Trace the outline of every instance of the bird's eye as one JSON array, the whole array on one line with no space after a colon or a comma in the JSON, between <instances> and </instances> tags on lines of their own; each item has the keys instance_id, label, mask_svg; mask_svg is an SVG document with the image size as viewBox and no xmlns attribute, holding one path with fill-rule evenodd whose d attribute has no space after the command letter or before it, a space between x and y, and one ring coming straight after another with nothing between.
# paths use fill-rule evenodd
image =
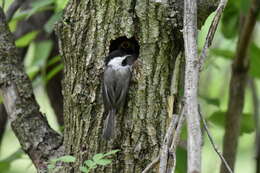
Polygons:
<instances>
[{"instance_id":1,"label":"bird's eye","mask_svg":"<svg viewBox=\"0 0 260 173\"><path fill-rule=\"evenodd\" d=\"M130 43L126 41L125 41L121 44L122 48L127 49L131 48L130 47Z\"/></svg>"}]
</instances>

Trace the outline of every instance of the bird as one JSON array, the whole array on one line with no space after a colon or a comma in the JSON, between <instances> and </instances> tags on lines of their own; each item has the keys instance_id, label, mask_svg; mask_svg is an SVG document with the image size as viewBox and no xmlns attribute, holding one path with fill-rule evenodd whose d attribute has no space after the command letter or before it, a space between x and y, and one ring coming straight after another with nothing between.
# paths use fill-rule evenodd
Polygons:
<instances>
[{"instance_id":1,"label":"bird","mask_svg":"<svg viewBox=\"0 0 260 173\"><path fill-rule=\"evenodd\" d=\"M118 49L112 52L106 57L105 62L105 68L103 76L103 80L102 91L105 113L108 113L104 123L103 133L102 135L104 139L108 140L112 138L114 134L115 129L115 117L116 113L120 108L124 106L126 99L132 74L132 67L137 58L137 56L131 48L132 47L124 47L130 45L124 45L129 43L123 42Z\"/></svg>"}]
</instances>

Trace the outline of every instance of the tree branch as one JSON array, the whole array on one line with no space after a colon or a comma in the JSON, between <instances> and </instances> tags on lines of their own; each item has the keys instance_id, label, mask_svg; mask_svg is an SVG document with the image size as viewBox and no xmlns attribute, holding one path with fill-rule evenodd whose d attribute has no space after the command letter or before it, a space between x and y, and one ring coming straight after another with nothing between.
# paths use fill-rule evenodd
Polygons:
<instances>
[{"instance_id":1,"label":"tree branch","mask_svg":"<svg viewBox=\"0 0 260 173\"><path fill-rule=\"evenodd\" d=\"M186 60L185 69L185 78L184 95L185 99L186 113L188 133L188 173L197 173L201 172L201 150L202 138L200 126L200 120L198 110L198 92L199 70L199 65L197 47L197 1L191 0L185 0L184 3L184 33L183 33L185 49L185 62Z\"/></svg>"},{"instance_id":2,"label":"tree branch","mask_svg":"<svg viewBox=\"0 0 260 173\"><path fill-rule=\"evenodd\" d=\"M229 173L233 173L233 172L223 156L222 155L216 146L210 133L206 122L202 115L201 116L200 108L199 106L199 114L201 119L203 123L204 128L210 141L210 142L212 145L215 151L218 155L219 157L225 165L229 172Z\"/></svg>"},{"instance_id":3,"label":"tree branch","mask_svg":"<svg viewBox=\"0 0 260 173\"><path fill-rule=\"evenodd\" d=\"M173 115L172 121L171 122L167 130L162 147L160 156L160 160L159 173L165 173L167 169L168 154L170 145L173 137L174 128L176 127L179 119L179 116L177 115Z\"/></svg>"},{"instance_id":4,"label":"tree branch","mask_svg":"<svg viewBox=\"0 0 260 173\"><path fill-rule=\"evenodd\" d=\"M240 34L236 52L236 57L234 60L232 67L232 74L230 83L228 108L226 116L226 122L224 139L223 146L223 155L226 159L232 170L234 170L238 141L240 130L240 125L241 117L244 105L244 101L245 89L248 77L249 59L247 52L251 38L252 34L256 21L258 12L259 12L260 5L256 0L252 0L251 6ZM228 171L223 163L221 165L221 173L228 173Z\"/></svg>"},{"instance_id":5,"label":"tree branch","mask_svg":"<svg viewBox=\"0 0 260 173\"><path fill-rule=\"evenodd\" d=\"M15 13L21 6L24 2L25 1L27 0L14 0L13 2L9 7L6 13L6 21L9 22L12 18Z\"/></svg>"},{"instance_id":6,"label":"tree branch","mask_svg":"<svg viewBox=\"0 0 260 173\"><path fill-rule=\"evenodd\" d=\"M160 173L164 173L167 172L167 167L169 167L169 160L168 158L169 154L175 156L176 149L178 144L179 144L179 138L184 120L185 119L184 117L185 109L184 105L182 105L180 113L180 115L174 115L172 119L171 123L168 128L165 136L163 145L159 156L154 159L142 172L143 173L148 173L150 169L152 169L156 164L160 162L159 171ZM173 169L175 168L175 163L176 159L174 156L174 160Z\"/></svg>"},{"instance_id":7,"label":"tree branch","mask_svg":"<svg viewBox=\"0 0 260 173\"><path fill-rule=\"evenodd\" d=\"M206 40L203 47L199 60L200 60L200 71L202 68L202 63L203 65L208 53L208 49L211 45L218 25L223 12L226 5L228 1L229 0L221 0L219 4L217 10L216 8L216 13L213 19L208 32L207 35Z\"/></svg>"},{"instance_id":8,"label":"tree branch","mask_svg":"<svg viewBox=\"0 0 260 173\"><path fill-rule=\"evenodd\" d=\"M21 62L17 53L17 49L14 44L14 38L8 28L2 8L0 8L0 78L0 92L3 97L4 104L9 118L10 119L12 128L18 138L23 150L29 155L38 171L39 172L47 169L47 164L50 157L55 157L63 154L62 140L62 136L49 127L45 116L42 115L39 111L39 107L35 99L30 81L28 77L23 70L22 62Z\"/></svg>"}]
</instances>

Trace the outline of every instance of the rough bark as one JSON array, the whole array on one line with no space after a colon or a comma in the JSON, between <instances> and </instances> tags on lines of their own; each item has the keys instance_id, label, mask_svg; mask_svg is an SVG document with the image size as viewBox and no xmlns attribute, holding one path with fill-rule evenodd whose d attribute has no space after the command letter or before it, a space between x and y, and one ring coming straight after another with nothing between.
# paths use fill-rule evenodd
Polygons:
<instances>
[{"instance_id":1,"label":"rough bark","mask_svg":"<svg viewBox=\"0 0 260 173\"><path fill-rule=\"evenodd\" d=\"M50 128L47 122L46 117L39 112L39 107L34 97L32 87L29 79L23 70L23 69L17 49L14 44L14 38L7 26L4 14L2 8L0 8L0 79L0 93L3 97L3 101L9 118L11 122L11 126L19 141L23 150L28 154L38 171L39 172L46 172L48 162L51 157L56 157L63 154L62 143L62 138L60 135Z\"/></svg>"},{"instance_id":2,"label":"rough bark","mask_svg":"<svg viewBox=\"0 0 260 173\"><path fill-rule=\"evenodd\" d=\"M225 132L223 144L223 155L226 159L232 170L234 171L238 141L239 137L241 117L244 105L245 88L247 83L248 78L249 60L249 56L247 56L247 52L252 34L260 7L260 3L256 0L252 0L251 6L242 28L239 38L238 45L237 43L236 57L232 65L232 74L230 83L228 108L225 121L226 123L225 128ZM222 162L220 173L227 173L229 172L226 168Z\"/></svg>"},{"instance_id":3,"label":"rough bark","mask_svg":"<svg viewBox=\"0 0 260 173\"><path fill-rule=\"evenodd\" d=\"M59 43L65 67L64 72L63 90L64 96L64 118L65 123L64 140L66 148L66 152L77 157L78 162L66 169L76 173L80 164L86 159L90 158L97 153L109 151L116 148L122 151L114 158L113 165L105 168L98 168L95 172L140 172L158 155L170 118L167 111L167 98L173 95L174 105L176 105L179 92L175 96L171 91L171 84L180 82L172 80L173 71L176 57L181 51L183 46L182 35L179 31L182 25L182 20L179 21L178 17L181 13L183 8L179 8L182 1L171 2L171 6L162 1L108 0L97 0L93 1L71 0L65 10L64 20L59 24L57 31L60 39ZM141 66L134 74L134 78L131 83L128 101L124 109L116 115L116 134L114 140L108 142L103 140L101 136L105 116L103 110L101 94L101 84L104 61L104 57L108 54L111 41L124 36L128 38L134 37L138 42L140 46L140 52L139 59ZM200 1L205 3L210 1Z\"/></svg>"}]
</instances>

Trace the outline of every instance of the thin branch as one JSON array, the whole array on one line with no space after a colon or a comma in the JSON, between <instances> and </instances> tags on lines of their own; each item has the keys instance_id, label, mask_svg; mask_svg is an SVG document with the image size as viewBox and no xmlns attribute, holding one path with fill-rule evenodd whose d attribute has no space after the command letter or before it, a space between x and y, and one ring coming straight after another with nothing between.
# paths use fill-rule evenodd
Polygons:
<instances>
[{"instance_id":1,"label":"thin branch","mask_svg":"<svg viewBox=\"0 0 260 173\"><path fill-rule=\"evenodd\" d=\"M233 173L233 172L225 159L221 153L216 146L210 133L206 122L204 118L201 113L200 108L199 106L199 114L202 121L203 122L203 126L211 143L211 144L213 147L213 148L218 155L219 157L225 165L229 172L229 173Z\"/></svg>"},{"instance_id":2,"label":"thin branch","mask_svg":"<svg viewBox=\"0 0 260 173\"><path fill-rule=\"evenodd\" d=\"M211 45L218 25L223 12L228 1L229 0L221 0L219 4L217 10L216 8L216 13L213 19L208 32L207 35L206 40L203 47L199 60L200 60L200 70L202 70L202 65L203 65L208 53L208 49Z\"/></svg>"},{"instance_id":3,"label":"thin branch","mask_svg":"<svg viewBox=\"0 0 260 173\"><path fill-rule=\"evenodd\" d=\"M184 93L185 101L186 113L185 113L187 121L188 137L188 168L187 173L201 172L201 158L202 138L200 126L200 120L198 110L198 94L199 72L199 67L200 67L198 59L197 38L197 1L193 0L184 0L184 29L183 33L185 50L185 80Z\"/></svg>"},{"instance_id":4,"label":"thin branch","mask_svg":"<svg viewBox=\"0 0 260 173\"><path fill-rule=\"evenodd\" d=\"M230 84L229 89L229 96L228 107L226 115L225 126L225 132L223 144L223 155L226 159L232 170L234 170L235 163L237 150L238 142L240 131L241 118L244 105L245 90L248 78L249 61L249 57L247 54L253 32L256 22L259 11L260 5L258 0L252 0L249 10L239 36L239 40L237 44L236 53L236 57L233 62L232 67L232 72ZM222 162L221 167L221 173L227 173L226 167Z\"/></svg>"},{"instance_id":5,"label":"thin branch","mask_svg":"<svg viewBox=\"0 0 260 173\"><path fill-rule=\"evenodd\" d=\"M6 14L6 18L7 22L11 21L12 18L15 13L21 6L26 0L14 0L13 2L9 7Z\"/></svg>"},{"instance_id":6,"label":"thin branch","mask_svg":"<svg viewBox=\"0 0 260 173\"><path fill-rule=\"evenodd\" d=\"M179 121L177 125L177 127L175 131L171 145L169 150L171 150L169 151L173 153L175 152L178 145L179 145L180 139L181 130L184 123L185 118L184 114L185 112L185 108L183 107L180 114Z\"/></svg>"},{"instance_id":7,"label":"thin branch","mask_svg":"<svg viewBox=\"0 0 260 173\"><path fill-rule=\"evenodd\" d=\"M173 137L172 138L174 131L174 129L177 125L179 118L179 116L174 114L171 122L169 126L166 134L164 140L162 147L160 156L160 160L159 173L165 173L167 169L168 154L169 148L170 145Z\"/></svg>"},{"instance_id":8,"label":"thin branch","mask_svg":"<svg viewBox=\"0 0 260 173\"><path fill-rule=\"evenodd\" d=\"M3 101L10 121L11 121L11 126L20 143L23 150L28 154L38 171L38 172L42 172L47 169L48 160L52 157L56 157L62 155L64 149L62 145L63 140L61 135L56 132L49 126L45 116L40 113L39 108L34 96L30 80L23 69L22 63L18 55L18 51L14 43L14 37L8 28L4 13L0 6L0 78L0 93L3 97Z\"/></svg>"},{"instance_id":9,"label":"thin branch","mask_svg":"<svg viewBox=\"0 0 260 173\"><path fill-rule=\"evenodd\" d=\"M176 150L172 150L174 144L174 148L176 148L179 142L179 137L181 132L181 128L183 124L185 118L184 117L185 109L183 104L182 102L181 108L180 115L174 115L172 119L171 123L168 128L164 139L164 143L159 156L154 159L142 172L142 173L146 173L151 169L157 164L158 164L160 160L160 169L158 170L167 172L166 171L168 164L168 158L169 154L174 155L175 155ZM175 159L174 162L173 167L175 167ZM161 163L162 161L163 163L162 165ZM168 148L171 147L171 149ZM173 129L175 128L176 130ZM163 169L162 167L163 165Z\"/></svg>"},{"instance_id":10,"label":"thin branch","mask_svg":"<svg viewBox=\"0 0 260 173\"><path fill-rule=\"evenodd\" d=\"M149 170L153 168L156 164L158 164L160 160L160 156L157 156L146 168L141 172L144 173L148 173Z\"/></svg>"},{"instance_id":11,"label":"thin branch","mask_svg":"<svg viewBox=\"0 0 260 173\"><path fill-rule=\"evenodd\" d=\"M259 173L260 171L260 137L259 120L259 102L257 88L255 81L253 78L250 78L249 81L249 83L252 93L253 107L254 111L255 129L256 129L255 144L256 150L255 148L256 154L256 173Z\"/></svg>"},{"instance_id":12,"label":"thin branch","mask_svg":"<svg viewBox=\"0 0 260 173\"><path fill-rule=\"evenodd\" d=\"M173 165L171 169L171 172L175 172L176 164L176 151L178 144L179 146L180 138L181 130L184 123L185 117L184 115L185 111L185 107L183 107L180 115L179 121L177 125L177 127L175 131L171 146L170 147L169 151L172 155L174 160L173 161L174 164Z\"/></svg>"}]
</instances>

